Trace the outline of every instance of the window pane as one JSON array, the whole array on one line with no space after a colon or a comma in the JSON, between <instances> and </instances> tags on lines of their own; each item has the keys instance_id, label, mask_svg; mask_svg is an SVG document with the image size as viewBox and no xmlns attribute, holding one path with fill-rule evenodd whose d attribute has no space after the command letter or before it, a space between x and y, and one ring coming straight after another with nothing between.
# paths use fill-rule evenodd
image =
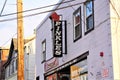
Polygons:
<instances>
[{"instance_id":1,"label":"window pane","mask_svg":"<svg viewBox=\"0 0 120 80\"><path fill-rule=\"evenodd\" d=\"M43 42L42 47L42 51L45 51L45 42Z\"/></svg>"},{"instance_id":2,"label":"window pane","mask_svg":"<svg viewBox=\"0 0 120 80\"><path fill-rule=\"evenodd\" d=\"M91 15L93 11L92 10L93 5L92 7L92 1L90 1L86 3L86 15L87 17Z\"/></svg>"},{"instance_id":3,"label":"window pane","mask_svg":"<svg viewBox=\"0 0 120 80\"><path fill-rule=\"evenodd\" d=\"M93 16L91 16L87 18L87 30L88 30L93 28Z\"/></svg>"},{"instance_id":4,"label":"window pane","mask_svg":"<svg viewBox=\"0 0 120 80\"><path fill-rule=\"evenodd\" d=\"M71 73L71 80L87 80L88 75L88 71L87 60L82 60L84 61L78 62L78 63L73 65L70 67Z\"/></svg>"},{"instance_id":5,"label":"window pane","mask_svg":"<svg viewBox=\"0 0 120 80\"><path fill-rule=\"evenodd\" d=\"M80 23L80 13L76 13L78 14L75 14L75 25L76 25Z\"/></svg>"},{"instance_id":6,"label":"window pane","mask_svg":"<svg viewBox=\"0 0 120 80\"><path fill-rule=\"evenodd\" d=\"M75 28L75 38L78 38L80 35L80 28L78 24Z\"/></svg>"},{"instance_id":7,"label":"window pane","mask_svg":"<svg viewBox=\"0 0 120 80\"><path fill-rule=\"evenodd\" d=\"M74 40L78 39L81 35L82 32L80 31L82 31L81 28L82 30L81 25L81 7L80 7L73 13L74 17Z\"/></svg>"},{"instance_id":8,"label":"window pane","mask_svg":"<svg viewBox=\"0 0 120 80\"><path fill-rule=\"evenodd\" d=\"M43 61L46 60L46 54L47 53L43 52Z\"/></svg>"},{"instance_id":9,"label":"window pane","mask_svg":"<svg viewBox=\"0 0 120 80\"><path fill-rule=\"evenodd\" d=\"M94 25L93 21L94 21L93 17L94 19L93 15L94 17L93 10L93 1L92 0L88 0L86 3L86 29L85 27L86 32L91 30L91 28L92 30L94 26L93 23Z\"/></svg>"},{"instance_id":10,"label":"window pane","mask_svg":"<svg viewBox=\"0 0 120 80\"><path fill-rule=\"evenodd\" d=\"M46 42L45 39L42 43L42 55L41 53L42 57L42 61L45 61L46 59Z\"/></svg>"}]
</instances>

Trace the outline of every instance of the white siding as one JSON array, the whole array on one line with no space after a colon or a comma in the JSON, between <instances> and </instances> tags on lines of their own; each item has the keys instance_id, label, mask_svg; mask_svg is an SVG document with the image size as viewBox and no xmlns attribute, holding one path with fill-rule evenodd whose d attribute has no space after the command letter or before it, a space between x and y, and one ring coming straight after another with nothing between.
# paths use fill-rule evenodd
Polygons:
<instances>
[{"instance_id":1,"label":"white siding","mask_svg":"<svg viewBox=\"0 0 120 80\"><path fill-rule=\"evenodd\" d=\"M24 72L25 80L34 80L35 76L35 39L36 38L32 39L32 37L30 37L32 40L27 43L24 45L26 48L24 56L25 63L25 67L24 70L25 68ZM34 34L33 37L35 36Z\"/></svg>"},{"instance_id":2,"label":"white siding","mask_svg":"<svg viewBox=\"0 0 120 80\"><path fill-rule=\"evenodd\" d=\"M77 0L70 3L71 4L67 3L59 6L61 7L74 4L78 2L82 4L80 4L76 6L72 6L68 8L63 9L56 11L58 14L62 15L63 19L63 20L67 20L67 51L68 49L67 55L63 55L63 57L61 58L59 58L59 66L73 59L78 56L82 55L84 52L89 51L88 62L88 76L89 80L97 80L98 78L99 73L101 73L100 78L106 80L113 80L114 78L113 74L115 74L115 72L113 73L112 55L112 51L115 47L112 42L111 44L111 39L112 41L114 37L112 38L111 36L114 36L112 32L112 35L111 34L110 15L110 5L109 0L94 0L94 30L85 35L85 29L84 29L86 25L85 20L84 3L81 3L85 1L86 0ZM52 25L48 15L48 18L37 28L36 35L36 76L40 76L40 80L44 80L44 63L41 63L41 44L44 39L46 39L46 46L47 60L51 58L52 58L53 53L52 50L52 35L51 31ZM73 13L79 6L81 6L82 20L82 37L78 40L75 43L73 40ZM102 77L103 73L101 72L105 69L108 70L108 76L106 77ZM101 58L100 54L102 51L104 54L103 58L102 56ZM116 53L120 52L118 49L117 48L118 52ZM112 50L112 45L113 45L113 49ZM116 35L119 36L119 34ZM120 72L120 69L118 69L119 70ZM115 78L118 79L120 78ZM115 44L117 44L116 42Z\"/></svg>"}]
</instances>

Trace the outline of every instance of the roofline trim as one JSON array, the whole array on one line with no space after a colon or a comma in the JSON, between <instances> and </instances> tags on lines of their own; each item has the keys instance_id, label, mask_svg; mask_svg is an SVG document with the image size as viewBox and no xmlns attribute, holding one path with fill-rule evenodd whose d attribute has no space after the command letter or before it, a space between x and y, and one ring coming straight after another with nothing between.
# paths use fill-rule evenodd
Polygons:
<instances>
[{"instance_id":1,"label":"roofline trim","mask_svg":"<svg viewBox=\"0 0 120 80\"><path fill-rule=\"evenodd\" d=\"M54 11L53 11L49 13L48 14L42 21L36 28L36 31L41 27L50 16ZM58 5L56 5L55 8L54 6L52 10L56 10L61 4L64 0L60 0L58 3L60 4Z\"/></svg>"}]
</instances>

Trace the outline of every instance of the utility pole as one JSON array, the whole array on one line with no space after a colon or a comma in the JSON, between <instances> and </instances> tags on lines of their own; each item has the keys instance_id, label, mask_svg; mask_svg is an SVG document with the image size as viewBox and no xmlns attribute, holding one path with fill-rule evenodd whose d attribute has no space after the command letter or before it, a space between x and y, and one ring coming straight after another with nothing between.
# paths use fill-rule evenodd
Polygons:
<instances>
[{"instance_id":1,"label":"utility pole","mask_svg":"<svg viewBox=\"0 0 120 80\"><path fill-rule=\"evenodd\" d=\"M18 67L17 80L24 80L24 40L23 35L24 37L23 32L23 19L22 10L23 12L22 8L23 10L22 4L23 6L22 0L17 0L17 32L18 46Z\"/></svg>"}]
</instances>

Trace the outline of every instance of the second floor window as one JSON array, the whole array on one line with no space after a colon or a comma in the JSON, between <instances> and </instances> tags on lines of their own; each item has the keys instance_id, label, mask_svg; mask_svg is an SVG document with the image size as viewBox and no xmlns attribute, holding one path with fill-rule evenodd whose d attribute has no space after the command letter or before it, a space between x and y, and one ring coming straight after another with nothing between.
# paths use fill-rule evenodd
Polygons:
<instances>
[{"instance_id":1,"label":"second floor window","mask_svg":"<svg viewBox=\"0 0 120 80\"><path fill-rule=\"evenodd\" d=\"M43 63L46 59L46 41L45 39L42 43L42 61Z\"/></svg>"},{"instance_id":2,"label":"second floor window","mask_svg":"<svg viewBox=\"0 0 120 80\"><path fill-rule=\"evenodd\" d=\"M75 41L81 37L82 36L82 32L81 19L81 7L79 7L73 14L74 26L74 41Z\"/></svg>"},{"instance_id":3,"label":"second floor window","mask_svg":"<svg viewBox=\"0 0 120 80\"><path fill-rule=\"evenodd\" d=\"M86 16L86 29L85 27L86 32L87 32L91 31L94 27L94 16L93 12L94 14L93 9L94 9L93 6L93 1L92 0L88 0L85 4L85 6L86 10L85 8Z\"/></svg>"}]
</instances>

